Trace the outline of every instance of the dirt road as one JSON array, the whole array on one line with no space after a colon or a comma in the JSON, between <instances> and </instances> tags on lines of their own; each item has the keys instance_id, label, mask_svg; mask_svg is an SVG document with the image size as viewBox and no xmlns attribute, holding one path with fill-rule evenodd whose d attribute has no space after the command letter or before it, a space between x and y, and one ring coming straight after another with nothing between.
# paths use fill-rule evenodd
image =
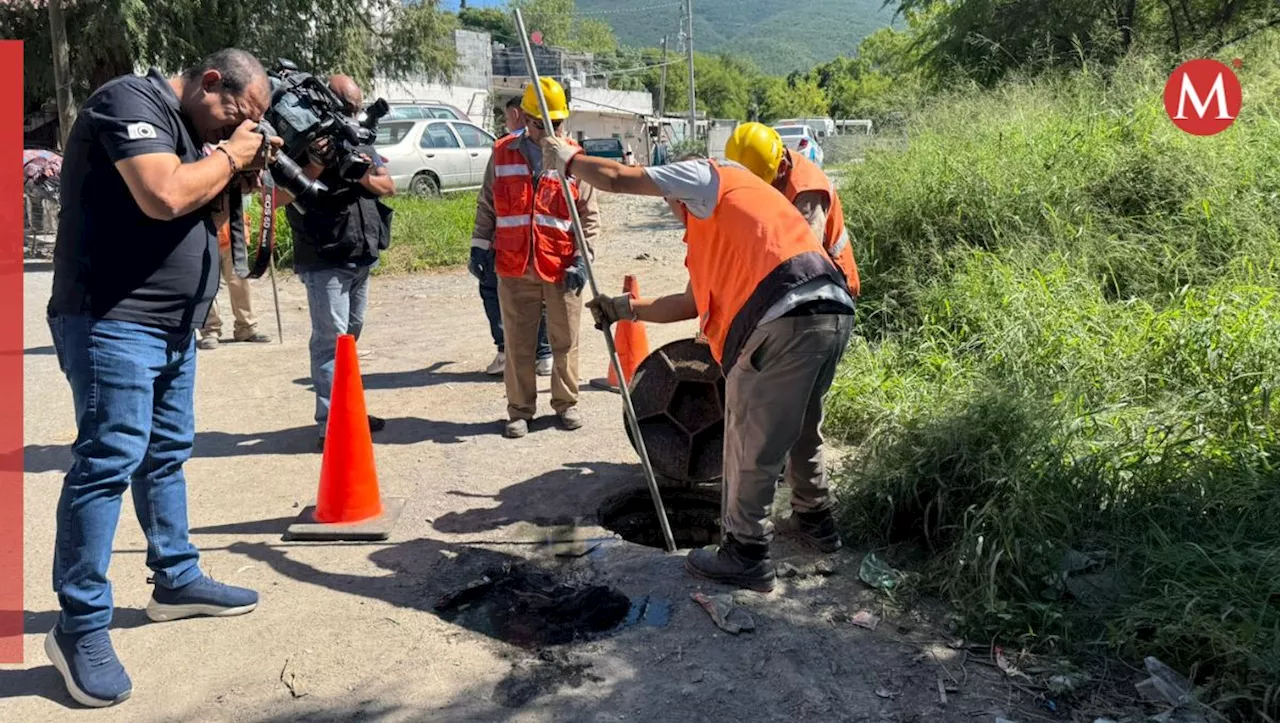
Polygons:
<instances>
[{"instance_id":1,"label":"dirt road","mask_svg":"<svg viewBox=\"0 0 1280 723\"><path fill-rule=\"evenodd\" d=\"M0 669L0 721L408 721L821 720L844 721L990 721L1015 700L996 673L938 642L946 637L918 621L884 622L875 633L850 624L849 615L877 602L857 580L858 553L837 555L834 575L785 581L772 595L741 595L758 628L735 638L719 631L689 597L693 591L725 592L685 577L680 556L620 541L595 524L601 504L643 484L636 459L623 431L619 398L584 384L606 373L604 341L584 323L582 407L588 426L573 434L539 423L525 440L500 437L505 404L500 380L478 373L494 354L474 282L464 271L374 280L361 360L370 412L388 418L387 429L374 438L382 494L407 498L407 507L388 544L282 543L281 532L315 493L322 459L316 453L306 347L307 321L301 284L289 277L280 283L286 341L264 346L229 344L199 357L196 454L188 465L190 518L205 570L220 580L256 588L263 595L258 611L240 618L151 624L142 612L149 595L143 538L126 495L111 573L116 589L113 640L134 681L133 699L111 710L76 709L40 646L58 614L49 579L55 505L75 430L67 385L58 370L42 314L51 283L47 264L31 263L25 278L26 320L26 666ZM527 564L550 570L562 582L601 584L651 604L649 619L602 638L564 645L539 645L484 616L440 614L436 602L485 574ZM681 290L685 282L679 232L660 201L610 199L604 205L606 233L599 246L598 274L605 289L620 290L623 273L636 273L646 294ZM269 284L258 281L253 298L265 330L275 334ZM566 558L563 547L543 544L552 528L592 540ZM648 328L652 346L693 333L692 325ZM782 545L782 557L803 566L814 558ZM939 680L952 692L940 702Z\"/></svg>"}]
</instances>

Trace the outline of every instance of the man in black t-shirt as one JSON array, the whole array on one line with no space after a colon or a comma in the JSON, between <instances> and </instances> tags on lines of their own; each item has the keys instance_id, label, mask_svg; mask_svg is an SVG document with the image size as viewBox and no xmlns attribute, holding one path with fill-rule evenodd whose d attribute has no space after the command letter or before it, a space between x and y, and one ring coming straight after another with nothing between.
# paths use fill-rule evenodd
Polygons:
<instances>
[{"instance_id":1,"label":"man in black t-shirt","mask_svg":"<svg viewBox=\"0 0 1280 723\"><path fill-rule=\"evenodd\" d=\"M269 83L260 63L243 51L225 49L177 77L165 78L158 72L114 79L88 98L71 130L64 159L61 190L62 215L55 250L53 292L47 312L58 361L72 388L78 432L58 506L53 578L61 609L60 619L45 641L45 649L76 701L96 708L119 702L131 695L131 682L115 654L107 631L114 607L107 573L123 492L132 485L134 506L148 542L147 561L156 585L146 613L153 620L170 620L197 615L227 616L250 612L257 604L256 592L217 583L203 574L189 536L183 466L191 454L194 432L195 330L203 324L218 283L217 221L225 212L225 188L264 166L269 145L255 127L269 104ZM206 155L204 143L218 144Z\"/></svg>"}]
</instances>

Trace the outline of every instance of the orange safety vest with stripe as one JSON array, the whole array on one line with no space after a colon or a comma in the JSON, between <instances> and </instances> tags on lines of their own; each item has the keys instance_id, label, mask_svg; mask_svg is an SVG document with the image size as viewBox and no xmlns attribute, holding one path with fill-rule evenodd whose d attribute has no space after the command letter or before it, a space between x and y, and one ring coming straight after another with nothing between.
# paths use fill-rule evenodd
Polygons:
<instances>
[{"instance_id":1,"label":"orange safety vest with stripe","mask_svg":"<svg viewBox=\"0 0 1280 723\"><path fill-rule=\"evenodd\" d=\"M228 251L231 245L230 230L230 219L227 219L219 225L217 233L218 242L220 253ZM247 231L250 227L250 223L248 213L244 214L244 223L243 228Z\"/></svg>"},{"instance_id":2,"label":"orange safety vest with stripe","mask_svg":"<svg viewBox=\"0 0 1280 723\"><path fill-rule=\"evenodd\" d=\"M860 279L849 236L845 223L840 199L833 183L816 164L799 154L786 150L792 164L783 193L792 204L800 193L814 191L828 195L829 205L823 243L828 254L845 276L848 289L853 297L858 297L860 292Z\"/></svg>"},{"instance_id":3,"label":"orange safety vest with stripe","mask_svg":"<svg viewBox=\"0 0 1280 723\"><path fill-rule=\"evenodd\" d=\"M843 274L835 267L798 210L769 185L741 166L711 162L720 179L717 202L710 217L702 220L687 213L686 263L703 333L726 375L733 366L745 343L766 313L791 290L818 279L827 279L842 288L847 288Z\"/></svg>"},{"instance_id":4,"label":"orange safety vest with stripe","mask_svg":"<svg viewBox=\"0 0 1280 723\"><path fill-rule=\"evenodd\" d=\"M535 191L533 170L518 147L523 134L505 137L496 143L493 152L494 174L493 188L496 225L494 244L496 274L505 277L521 277L528 267L532 245L533 267L538 277L549 283L559 283L563 278L565 270L572 265L577 253L570 212L565 201L559 174L554 171L540 171ZM570 178L569 183L575 202L579 197L578 180Z\"/></svg>"}]
</instances>

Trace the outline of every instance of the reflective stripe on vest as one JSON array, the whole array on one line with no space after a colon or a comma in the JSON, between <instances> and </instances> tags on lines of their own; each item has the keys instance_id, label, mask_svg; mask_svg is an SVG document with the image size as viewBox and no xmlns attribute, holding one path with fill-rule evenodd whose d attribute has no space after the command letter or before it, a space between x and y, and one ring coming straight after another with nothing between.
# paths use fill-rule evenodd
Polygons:
<instances>
[{"instance_id":1,"label":"reflective stripe on vest","mask_svg":"<svg viewBox=\"0 0 1280 723\"><path fill-rule=\"evenodd\" d=\"M495 165L495 177L523 176L529 174L529 166L522 164L503 164L501 165Z\"/></svg>"},{"instance_id":2,"label":"reflective stripe on vest","mask_svg":"<svg viewBox=\"0 0 1280 723\"><path fill-rule=\"evenodd\" d=\"M571 219L560 219L553 216L542 214L535 214L533 217L533 222L540 226L546 226L566 232L572 231L572 223Z\"/></svg>"},{"instance_id":3,"label":"reflective stripe on vest","mask_svg":"<svg viewBox=\"0 0 1280 723\"><path fill-rule=\"evenodd\" d=\"M773 304L799 285L823 278L843 287L845 281L811 231L805 219L786 198L744 168L711 162L719 178L719 194L711 218L701 219L687 215L687 266L703 333L726 374L732 369L746 340Z\"/></svg>"},{"instance_id":4,"label":"reflective stripe on vest","mask_svg":"<svg viewBox=\"0 0 1280 723\"><path fill-rule=\"evenodd\" d=\"M495 219L494 249L496 275L507 277L524 277L531 263L536 276L547 282L558 283L577 255L569 210L565 203L561 177L553 172L542 172L535 187L532 168L519 149L520 136L510 136L495 143L493 154L494 173L493 188ZM570 178L570 188L575 201L579 196L578 183Z\"/></svg>"},{"instance_id":5,"label":"reflective stripe on vest","mask_svg":"<svg viewBox=\"0 0 1280 723\"><path fill-rule=\"evenodd\" d=\"M823 244L832 260L843 274L850 293L856 298L860 293L860 278L843 214L842 204L835 185L817 165L803 156L787 151L792 164L784 193L788 200L792 202L802 193L815 191L827 194L830 204L827 215Z\"/></svg>"}]
</instances>

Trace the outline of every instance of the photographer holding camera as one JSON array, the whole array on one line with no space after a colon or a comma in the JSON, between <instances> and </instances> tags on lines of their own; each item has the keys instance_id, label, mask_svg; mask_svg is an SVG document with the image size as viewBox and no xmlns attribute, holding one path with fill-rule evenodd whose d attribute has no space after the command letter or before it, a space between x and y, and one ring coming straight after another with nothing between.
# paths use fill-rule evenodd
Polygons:
<instances>
[{"instance_id":1,"label":"photographer holding camera","mask_svg":"<svg viewBox=\"0 0 1280 723\"><path fill-rule=\"evenodd\" d=\"M221 584L204 575L189 537L184 464L191 454L194 436L195 332L205 321L219 278L218 224L227 212L226 191L265 165L279 139L266 137L257 127L271 99L268 78L259 62L243 50L222 50L176 77L166 78L153 68L147 76L121 76L89 96L70 132L62 173L62 215L55 249L53 291L47 314L58 361L71 386L78 431L58 506L53 581L62 612L44 647L75 701L98 708L123 701L131 694L131 681L114 652L108 632L114 606L107 572L124 491L132 485L134 506L148 542L146 564L153 571L154 589L146 614L156 622L199 615L230 616L254 610L257 592ZM216 144L206 155L204 143Z\"/></svg>"},{"instance_id":2,"label":"photographer holding camera","mask_svg":"<svg viewBox=\"0 0 1280 723\"><path fill-rule=\"evenodd\" d=\"M391 210L378 200L394 194L394 183L371 144L360 144L350 149L371 165L354 183L338 164L336 143L329 137L321 137L309 147L309 164L302 171L307 178L321 182L327 190L308 193L296 199L282 188L280 203L288 205L286 213L295 240L294 266L307 291L312 327L310 342L311 372L316 397L315 420L319 428L319 448L323 449L334 371L337 337L347 333L359 339L364 323L370 272L390 240ZM342 103L341 113L354 120L362 109L362 92L356 83L346 75L330 76L327 89ZM370 431L379 432L385 425L385 420L369 415Z\"/></svg>"}]
</instances>

